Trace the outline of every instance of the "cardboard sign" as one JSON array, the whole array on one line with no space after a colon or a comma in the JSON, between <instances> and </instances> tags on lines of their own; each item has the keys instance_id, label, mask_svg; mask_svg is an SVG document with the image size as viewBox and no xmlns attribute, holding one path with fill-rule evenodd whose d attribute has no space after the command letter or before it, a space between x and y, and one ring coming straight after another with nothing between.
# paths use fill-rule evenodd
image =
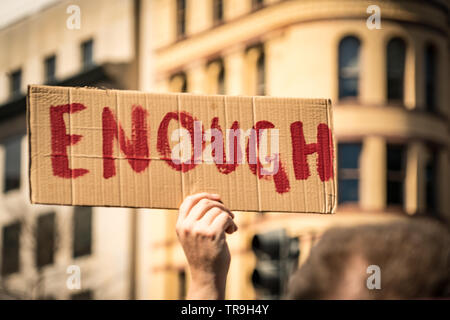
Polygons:
<instances>
[{"instance_id":1,"label":"cardboard sign","mask_svg":"<svg viewBox=\"0 0 450 320\"><path fill-rule=\"evenodd\" d=\"M186 195L203 191L221 194L223 201L231 210L324 213L333 213L336 204L335 161L332 128L332 113L330 101L325 99L310 99L228 96L210 96L186 94L152 94L143 92L43 86L30 86L28 92L28 113L30 164L30 197L32 203L70 205L109 206L177 209Z\"/></svg>"}]
</instances>

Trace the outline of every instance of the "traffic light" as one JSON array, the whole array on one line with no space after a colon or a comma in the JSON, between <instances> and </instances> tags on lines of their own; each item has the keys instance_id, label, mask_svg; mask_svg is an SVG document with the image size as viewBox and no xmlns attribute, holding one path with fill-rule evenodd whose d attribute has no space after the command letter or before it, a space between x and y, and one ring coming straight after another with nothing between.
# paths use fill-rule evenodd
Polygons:
<instances>
[{"instance_id":1,"label":"traffic light","mask_svg":"<svg viewBox=\"0 0 450 320\"><path fill-rule=\"evenodd\" d=\"M287 281L289 277L298 264L298 258L300 253L299 248L299 241L297 237L289 238L284 229L280 229L269 232L255 235L252 240L252 247L257 259L257 263L252 275L252 282L260 298L267 299L279 299L284 292Z\"/></svg>"}]
</instances>

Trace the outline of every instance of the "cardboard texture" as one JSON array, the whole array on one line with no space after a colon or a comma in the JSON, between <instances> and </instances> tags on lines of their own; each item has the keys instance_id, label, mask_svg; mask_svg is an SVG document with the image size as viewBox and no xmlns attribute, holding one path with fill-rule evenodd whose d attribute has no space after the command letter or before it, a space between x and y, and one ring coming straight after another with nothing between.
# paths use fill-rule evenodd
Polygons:
<instances>
[{"instance_id":1,"label":"cardboard texture","mask_svg":"<svg viewBox=\"0 0 450 320\"><path fill-rule=\"evenodd\" d=\"M68 205L106 206L177 209L186 195L203 191L221 194L224 203L232 210L321 213L333 213L336 205L335 161L332 128L332 111L330 101L325 99L307 99L264 97L212 96L185 94L153 94L144 92L44 86L28 86L28 114L30 198L32 203Z\"/></svg>"}]
</instances>

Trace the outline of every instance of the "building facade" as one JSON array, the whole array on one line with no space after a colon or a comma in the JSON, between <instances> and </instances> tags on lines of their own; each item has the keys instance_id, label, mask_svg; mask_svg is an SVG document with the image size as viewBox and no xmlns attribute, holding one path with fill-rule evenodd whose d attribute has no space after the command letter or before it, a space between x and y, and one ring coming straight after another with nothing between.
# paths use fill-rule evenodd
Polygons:
<instances>
[{"instance_id":1,"label":"building facade","mask_svg":"<svg viewBox=\"0 0 450 320\"><path fill-rule=\"evenodd\" d=\"M33 15L24 17L0 30L0 146L0 251L0 298L42 299L126 299L135 296L135 269L134 212L129 209L116 209L30 205L28 190L28 145L26 137L26 93L28 84L47 84L77 86L94 86L110 88L135 89L137 80L133 79L133 64L135 60L134 1L56 1ZM81 278L81 288L77 287L77 276Z\"/></svg>"},{"instance_id":2,"label":"building facade","mask_svg":"<svg viewBox=\"0 0 450 320\"><path fill-rule=\"evenodd\" d=\"M450 114L448 89L449 65L449 1L425 1L301 0L295 1L265 0L261 1L209 0L164 0L152 2L152 45L154 49L154 90L165 91L239 95L261 95L332 98L334 108L334 124L337 147L339 204L336 216L239 213L236 218L240 227L238 234L230 236L232 263L228 283L227 298L258 298L250 280L256 263L251 248L253 234L285 228L287 233L300 239L300 264L305 260L312 245L324 230L332 226L384 221L428 214L449 223L449 118ZM159 260L151 276L160 280L169 291L165 297L176 298L182 296L184 285L176 286L184 277L184 259L173 234L160 240L154 251L166 252L166 260ZM372 28L373 20L366 22L370 16L378 13L381 17L381 29ZM173 229L176 216L167 216L168 231Z\"/></svg>"}]
</instances>

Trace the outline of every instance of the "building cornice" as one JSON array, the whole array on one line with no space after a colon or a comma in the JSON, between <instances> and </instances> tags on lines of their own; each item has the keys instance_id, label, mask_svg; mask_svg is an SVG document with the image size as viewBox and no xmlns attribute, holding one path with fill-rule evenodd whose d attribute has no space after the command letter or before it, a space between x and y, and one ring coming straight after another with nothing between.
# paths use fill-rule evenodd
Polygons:
<instances>
[{"instance_id":1,"label":"building cornice","mask_svg":"<svg viewBox=\"0 0 450 320\"><path fill-rule=\"evenodd\" d=\"M345 20L352 21L358 20L365 21L369 15L366 13L367 3L362 1L337 1L326 0L322 1L282 1L265 7L228 21L222 24L186 37L168 45L156 49L156 72L158 76L179 70L185 64L192 61L215 55L231 46L239 44L246 46L263 39L267 33L285 29L297 25L309 23L339 21ZM407 28L419 28L428 30L446 38L449 32L448 15L448 8L444 5L435 1L428 3L417 1L373 1L373 4L379 4L381 8L383 21L400 24Z\"/></svg>"},{"instance_id":2,"label":"building cornice","mask_svg":"<svg viewBox=\"0 0 450 320\"><path fill-rule=\"evenodd\" d=\"M334 107L333 113L335 134L338 139L345 140L360 138L372 135L384 137L388 140L419 140L450 147L450 137L448 134L448 123L447 119L432 113L420 110L408 110L404 108L393 106L364 105L354 104L349 105L341 104Z\"/></svg>"}]
</instances>

